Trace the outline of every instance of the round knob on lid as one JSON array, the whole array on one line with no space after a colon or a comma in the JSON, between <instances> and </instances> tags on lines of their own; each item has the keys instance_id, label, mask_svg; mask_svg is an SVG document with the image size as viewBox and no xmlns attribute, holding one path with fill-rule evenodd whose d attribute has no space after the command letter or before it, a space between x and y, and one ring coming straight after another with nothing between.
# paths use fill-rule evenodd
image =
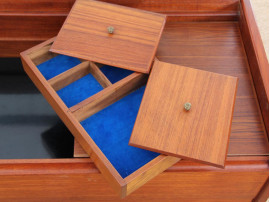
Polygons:
<instances>
[{"instance_id":1,"label":"round knob on lid","mask_svg":"<svg viewBox=\"0 0 270 202\"><path fill-rule=\"evenodd\" d=\"M187 112L188 111L191 109L191 103L187 102L184 104L184 108Z\"/></svg>"},{"instance_id":2,"label":"round knob on lid","mask_svg":"<svg viewBox=\"0 0 270 202\"><path fill-rule=\"evenodd\" d=\"M111 26L107 27L107 29L109 34L113 34L114 30L114 27Z\"/></svg>"}]
</instances>

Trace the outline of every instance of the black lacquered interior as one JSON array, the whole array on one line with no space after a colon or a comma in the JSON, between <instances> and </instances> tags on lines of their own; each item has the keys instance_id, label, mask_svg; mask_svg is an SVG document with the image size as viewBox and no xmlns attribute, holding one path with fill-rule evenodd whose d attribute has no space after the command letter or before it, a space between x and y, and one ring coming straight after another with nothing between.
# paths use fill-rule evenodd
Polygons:
<instances>
[{"instance_id":1,"label":"black lacquered interior","mask_svg":"<svg viewBox=\"0 0 270 202\"><path fill-rule=\"evenodd\" d=\"M42 95L41 95L32 82L24 72L19 58L1 58L0 61L0 159L25 159L48 158L71 158L73 155L73 137L68 130Z\"/></svg>"}]
</instances>

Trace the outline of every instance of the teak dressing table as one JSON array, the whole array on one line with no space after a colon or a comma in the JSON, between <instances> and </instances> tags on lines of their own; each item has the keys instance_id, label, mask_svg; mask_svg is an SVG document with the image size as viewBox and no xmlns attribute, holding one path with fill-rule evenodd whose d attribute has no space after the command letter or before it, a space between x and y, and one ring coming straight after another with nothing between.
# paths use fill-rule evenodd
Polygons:
<instances>
[{"instance_id":1,"label":"teak dressing table","mask_svg":"<svg viewBox=\"0 0 270 202\"><path fill-rule=\"evenodd\" d=\"M264 197L264 190L268 176L268 147L266 135L268 131L267 119L268 93L268 78L264 78L265 64L265 59L264 55L254 53L263 53L260 37L250 37L258 34L258 30L250 27L254 19L247 1L225 1L226 4L212 7L205 3L184 4L174 7L171 1L165 6L160 2L149 4L147 2L135 4L133 6L148 10L164 12L169 16L156 55L159 60L209 71L239 77L239 82L227 159L224 170L186 160L182 160L159 176L150 181L126 198L126 200L138 200L142 197L147 201L158 199L177 200L225 200L247 201L257 198ZM106 183L89 158L74 158L72 159L33 160L1 160L1 168L0 172L2 185L11 186L15 192L20 186L13 183L20 179L30 183L30 189L36 190L36 197L47 199L56 199L56 193L66 194L68 200L74 197L78 199L100 200L108 198L118 200L117 196ZM74 156L85 156L79 146L75 144ZM8 192L4 192L4 188L0 188L1 197L8 198L12 197ZM19 191L18 197L26 200L30 197ZM47 193L42 193L42 188L52 190ZM58 184L53 188L48 185L54 182ZM62 190L61 186L66 186L67 190ZM40 189L34 188L40 183ZM112 3L122 3L117 1Z\"/></svg>"}]
</instances>

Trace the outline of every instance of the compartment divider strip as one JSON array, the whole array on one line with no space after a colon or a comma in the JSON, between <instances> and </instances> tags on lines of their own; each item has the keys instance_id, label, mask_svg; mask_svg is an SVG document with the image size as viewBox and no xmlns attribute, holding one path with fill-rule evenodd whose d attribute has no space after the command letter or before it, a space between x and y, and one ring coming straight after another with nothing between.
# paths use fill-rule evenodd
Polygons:
<instances>
[{"instance_id":1,"label":"compartment divider strip","mask_svg":"<svg viewBox=\"0 0 270 202\"><path fill-rule=\"evenodd\" d=\"M89 66L89 62L87 61L85 61L74 67L48 80L48 82L52 87L55 91L57 91L61 89L75 81L81 78L86 75L90 72Z\"/></svg>"},{"instance_id":2,"label":"compartment divider strip","mask_svg":"<svg viewBox=\"0 0 270 202\"><path fill-rule=\"evenodd\" d=\"M93 62L90 61L89 63L90 65L90 72L97 80L102 86L103 87L105 88L113 84L109 81L109 80L102 72L98 66Z\"/></svg>"},{"instance_id":3,"label":"compartment divider strip","mask_svg":"<svg viewBox=\"0 0 270 202\"><path fill-rule=\"evenodd\" d=\"M101 110L120 99L126 95L142 85L147 82L147 76L144 74L138 73L134 73L116 83L108 87L96 94L90 97L74 106L70 108L70 110L79 122L83 121L85 119Z\"/></svg>"},{"instance_id":4,"label":"compartment divider strip","mask_svg":"<svg viewBox=\"0 0 270 202\"><path fill-rule=\"evenodd\" d=\"M38 50L38 51L30 53L29 56L32 61L33 61L36 66L37 66L42 63L58 55L59 54L55 53L49 51L51 47L51 44L50 44L48 45L47 45Z\"/></svg>"}]
</instances>

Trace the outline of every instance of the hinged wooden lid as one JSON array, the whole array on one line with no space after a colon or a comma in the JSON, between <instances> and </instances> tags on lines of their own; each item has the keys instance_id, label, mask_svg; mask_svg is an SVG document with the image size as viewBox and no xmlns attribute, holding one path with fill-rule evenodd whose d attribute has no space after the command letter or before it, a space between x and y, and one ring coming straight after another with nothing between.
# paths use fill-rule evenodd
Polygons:
<instances>
[{"instance_id":1,"label":"hinged wooden lid","mask_svg":"<svg viewBox=\"0 0 270 202\"><path fill-rule=\"evenodd\" d=\"M166 19L165 15L150 12L112 4L90 0L77 0L72 9L50 50L54 52L79 58L105 64L123 68L144 73L149 73L164 26Z\"/></svg>"},{"instance_id":2,"label":"hinged wooden lid","mask_svg":"<svg viewBox=\"0 0 270 202\"><path fill-rule=\"evenodd\" d=\"M182 158L191 159L213 165L219 167L224 167L227 151L236 93L238 78L218 74L181 66L155 61L150 76L131 137L129 145Z\"/></svg>"}]
</instances>

